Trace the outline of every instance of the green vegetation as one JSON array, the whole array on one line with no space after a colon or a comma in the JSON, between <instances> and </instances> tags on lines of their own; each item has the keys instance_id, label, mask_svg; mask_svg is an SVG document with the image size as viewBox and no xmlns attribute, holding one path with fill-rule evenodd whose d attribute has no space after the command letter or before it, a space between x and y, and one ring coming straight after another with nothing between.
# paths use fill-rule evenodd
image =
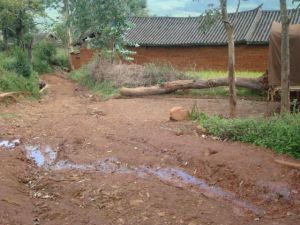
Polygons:
<instances>
[{"instance_id":1,"label":"green vegetation","mask_svg":"<svg viewBox=\"0 0 300 225\"><path fill-rule=\"evenodd\" d=\"M191 117L198 120L207 133L210 135L218 137L224 140L226 139L248 143L272 149L279 154L287 154L293 157L300 159L300 114L285 115L281 116L276 116L269 118L251 118L229 119L222 118L218 116L208 116L193 109L191 113Z\"/></svg>"},{"instance_id":2,"label":"green vegetation","mask_svg":"<svg viewBox=\"0 0 300 225\"><path fill-rule=\"evenodd\" d=\"M113 86L112 82L108 81L99 82L95 80L95 79L92 74L90 68L89 70L88 66L85 66L80 69L72 72L70 74L70 78L76 81L77 81L84 86L98 94L104 99L106 99L117 94L118 93L118 89Z\"/></svg>"},{"instance_id":3,"label":"green vegetation","mask_svg":"<svg viewBox=\"0 0 300 225\"><path fill-rule=\"evenodd\" d=\"M15 49L9 52L0 52L0 92L21 92L32 96L36 98L39 97L39 84L38 75L32 70L26 54L19 48L15 48Z\"/></svg>"},{"instance_id":4,"label":"green vegetation","mask_svg":"<svg viewBox=\"0 0 300 225\"><path fill-rule=\"evenodd\" d=\"M33 56L33 66L34 70L38 72L40 74L44 73L48 73L52 71L51 65L53 65L54 59L55 54L56 56L56 48L54 44L50 42L45 41L41 41L34 47Z\"/></svg>"},{"instance_id":5,"label":"green vegetation","mask_svg":"<svg viewBox=\"0 0 300 225\"><path fill-rule=\"evenodd\" d=\"M229 92L228 87L215 87L217 88L213 88L198 90L190 90L188 93L189 96L198 97L196 96L209 97L225 96L225 97L229 96ZM260 91L253 90L245 88L237 88L237 96L241 97L254 98L258 100L265 98L265 93ZM188 92L177 91L176 94L181 95L186 95L187 93Z\"/></svg>"},{"instance_id":6,"label":"green vegetation","mask_svg":"<svg viewBox=\"0 0 300 225\"><path fill-rule=\"evenodd\" d=\"M186 73L188 77L197 78L203 80L212 79L217 78L228 77L228 73L224 71L214 71L208 70L206 71L201 71L197 72L193 71L190 71ZM236 74L237 77L253 78L257 78L261 76L262 74L261 72L243 71L237 71Z\"/></svg>"},{"instance_id":7,"label":"green vegetation","mask_svg":"<svg viewBox=\"0 0 300 225\"><path fill-rule=\"evenodd\" d=\"M39 97L39 87L38 83L39 83L37 74L35 73L31 74L29 77L25 77L18 74L12 71L8 71L1 67L0 68L0 92L20 92L31 95L31 96L35 97Z\"/></svg>"},{"instance_id":8,"label":"green vegetation","mask_svg":"<svg viewBox=\"0 0 300 225\"><path fill-rule=\"evenodd\" d=\"M33 69L40 74L48 73L52 71L52 67L54 66L58 66L62 68L66 68L69 67L68 62L68 55L64 49L60 48L57 47L55 43L47 41L42 41L35 46L33 52Z\"/></svg>"}]
</instances>

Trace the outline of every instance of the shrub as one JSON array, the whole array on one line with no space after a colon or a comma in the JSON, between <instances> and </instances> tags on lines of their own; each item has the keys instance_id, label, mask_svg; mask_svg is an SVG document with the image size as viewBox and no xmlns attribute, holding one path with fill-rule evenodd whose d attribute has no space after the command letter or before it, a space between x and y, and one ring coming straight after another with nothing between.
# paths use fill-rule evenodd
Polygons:
<instances>
[{"instance_id":1,"label":"shrub","mask_svg":"<svg viewBox=\"0 0 300 225\"><path fill-rule=\"evenodd\" d=\"M114 95L117 94L118 90L110 81L97 81L92 74L91 68L89 66L85 66L78 70L72 71L70 74L70 78L76 81L77 81L84 86L101 95L101 97L105 99Z\"/></svg>"},{"instance_id":2,"label":"shrub","mask_svg":"<svg viewBox=\"0 0 300 225\"><path fill-rule=\"evenodd\" d=\"M45 41L42 41L35 46L33 52L33 66L34 70L38 72L39 74L43 73L47 73L51 71L52 70L51 65L53 65L55 61L56 50L56 46L53 43Z\"/></svg>"},{"instance_id":3,"label":"shrub","mask_svg":"<svg viewBox=\"0 0 300 225\"><path fill-rule=\"evenodd\" d=\"M1 52L0 55L0 67L4 68L6 70L11 71L15 71L16 59L12 54L9 54L9 52Z\"/></svg>"},{"instance_id":4,"label":"shrub","mask_svg":"<svg viewBox=\"0 0 300 225\"><path fill-rule=\"evenodd\" d=\"M27 77L21 76L17 74L13 71L8 71L6 70L2 67L0 67L0 92L23 92L29 94L34 97L39 97L39 83L37 74L34 73L30 75L32 76Z\"/></svg>"},{"instance_id":5,"label":"shrub","mask_svg":"<svg viewBox=\"0 0 300 225\"><path fill-rule=\"evenodd\" d=\"M204 114L198 114L198 118L200 122L201 126L205 128L208 134L219 137L222 139L227 139L249 143L275 150L278 154L287 154L296 158L300 158L300 114L277 116L266 119L267 118L252 118L230 119L226 119L216 116L210 117Z\"/></svg>"},{"instance_id":6,"label":"shrub","mask_svg":"<svg viewBox=\"0 0 300 225\"><path fill-rule=\"evenodd\" d=\"M25 51L18 47L17 47L13 50L13 54L15 58L15 69L16 73L21 75L25 77L29 77L30 76L32 72L30 63L28 57L27 53Z\"/></svg>"},{"instance_id":7,"label":"shrub","mask_svg":"<svg viewBox=\"0 0 300 225\"><path fill-rule=\"evenodd\" d=\"M69 64L68 53L63 49L59 48L58 50L57 48L57 52L54 59L54 64L62 68L69 68Z\"/></svg>"}]
</instances>

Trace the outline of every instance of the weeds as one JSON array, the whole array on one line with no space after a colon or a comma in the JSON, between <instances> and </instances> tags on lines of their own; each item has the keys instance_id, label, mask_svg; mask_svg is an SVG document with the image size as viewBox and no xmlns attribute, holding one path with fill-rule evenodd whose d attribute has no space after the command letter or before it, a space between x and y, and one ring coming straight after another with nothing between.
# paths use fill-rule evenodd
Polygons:
<instances>
[{"instance_id":1,"label":"weeds","mask_svg":"<svg viewBox=\"0 0 300 225\"><path fill-rule=\"evenodd\" d=\"M218 116L207 116L206 114L198 112L196 108L191 112L191 118L196 119L200 122L200 124L207 132L210 135L218 137L224 140L226 139L248 143L272 149L279 154L287 154L293 157L300 159L300 114L276 116L269 118L251 118L229 119L222 118Z\"/></svg>"},{"instance_id":2,"label":"weeds","mask_svg":"<svg viewBox=\"0 0 300 225\"><path fill-rule=\"evenodd\" d=\"M37 74L34 73L29 76L31 77L24 77L19 75L12 71L8 71L0 67L0 92L21 92L29 94L34 97L37 98L39 97L39 85L38 78Z\"/></svg>"}]
</instances>

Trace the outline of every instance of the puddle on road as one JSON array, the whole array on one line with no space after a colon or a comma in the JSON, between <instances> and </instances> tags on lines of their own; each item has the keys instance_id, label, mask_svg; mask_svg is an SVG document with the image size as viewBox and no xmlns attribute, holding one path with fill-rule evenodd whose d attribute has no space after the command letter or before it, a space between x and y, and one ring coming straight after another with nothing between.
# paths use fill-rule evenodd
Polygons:
<instances>
[{"instance_id":1,"label":"puddle on road","mask_svg":"<svg viewBox=\"0 0 300 225\"><path fill-rule=\"evenodd\" d=\"M3 148L8 149L12 149L16 147L21 144L21 143L19 139L14 139L16 140L0 140L0 147Z\"/></svg>"},{"instance_id":2,"label":"puddle on road","mask_svg":"<svg viewBox=\"0 0 300 225\"><path fill-rule=\"evenodd\" d=\"M50 146L46 146L45 148L41 148L38 146L25 145L26 154L27 158L34 161L36 165L40 167L44 166L47 167L54 164L55 161L57 157L57 152L53 150Z\"/></svg>"},{"instance_id":3,"label":"puddle on road","mask_svg":"<svg viewBox=\"0 0 300 225\"><path fill-rule=\"evenodd\" d=\"M78 164L70 162L66 160L57 161L57 152L53 150L50 146L42 149L37 146L25 146L27 157L35 162L37 166L52 170L62 170L71 169L85 171L96 171L104 173L132 174L141 177L153 176L158 178L163 181L168 182L173 185L182 187L190 185L194 186L198 192L200 192L208 197L220 199L227 201L256 215L263 215L263 211L247 202L238 199L233 193L227 192L218 187L210 186L204 181L193 176L178 168L164 168L156 169L145 167L136 167L132 168L122 165L116 158L107 158L96 163L92 164Z\"/></svg>"}]
</instances>

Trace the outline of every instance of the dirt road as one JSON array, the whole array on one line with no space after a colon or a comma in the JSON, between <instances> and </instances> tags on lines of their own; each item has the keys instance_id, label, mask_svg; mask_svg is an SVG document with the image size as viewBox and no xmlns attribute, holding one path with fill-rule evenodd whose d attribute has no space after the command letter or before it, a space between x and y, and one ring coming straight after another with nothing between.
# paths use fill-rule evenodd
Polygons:
<instances>
[{"instance_id":1,"label":"dirt road","mask_svg":"<svg viewBox=\"0 0 300 225\"><path fill-rule=\"evenodd\" d=\"M197 132L197 125L192 122L177 123L169 121L169 110L174 106L183 106L191 109L196 100L189 99L166 97L131 99L117 99L106 101L100 101L75 83L60 76L44 76L43 78L50 86L48 93L39 101L23 102L8 106L0 106L0 175L0 224L6 225L24 224L59 225L115 225L120 224L153 225L157 224L184 225L237 225L252 224L293 225L300 224L300 171L284 167L273 162L278 157L269 150L239 143L222 142L202 135ZM223 113L227 111L227 101L220 99L196 99L199 110L211 113ZM266 102L239 101L239 115L257 115L267 112Z\"/></svg>"}]
</instances>

